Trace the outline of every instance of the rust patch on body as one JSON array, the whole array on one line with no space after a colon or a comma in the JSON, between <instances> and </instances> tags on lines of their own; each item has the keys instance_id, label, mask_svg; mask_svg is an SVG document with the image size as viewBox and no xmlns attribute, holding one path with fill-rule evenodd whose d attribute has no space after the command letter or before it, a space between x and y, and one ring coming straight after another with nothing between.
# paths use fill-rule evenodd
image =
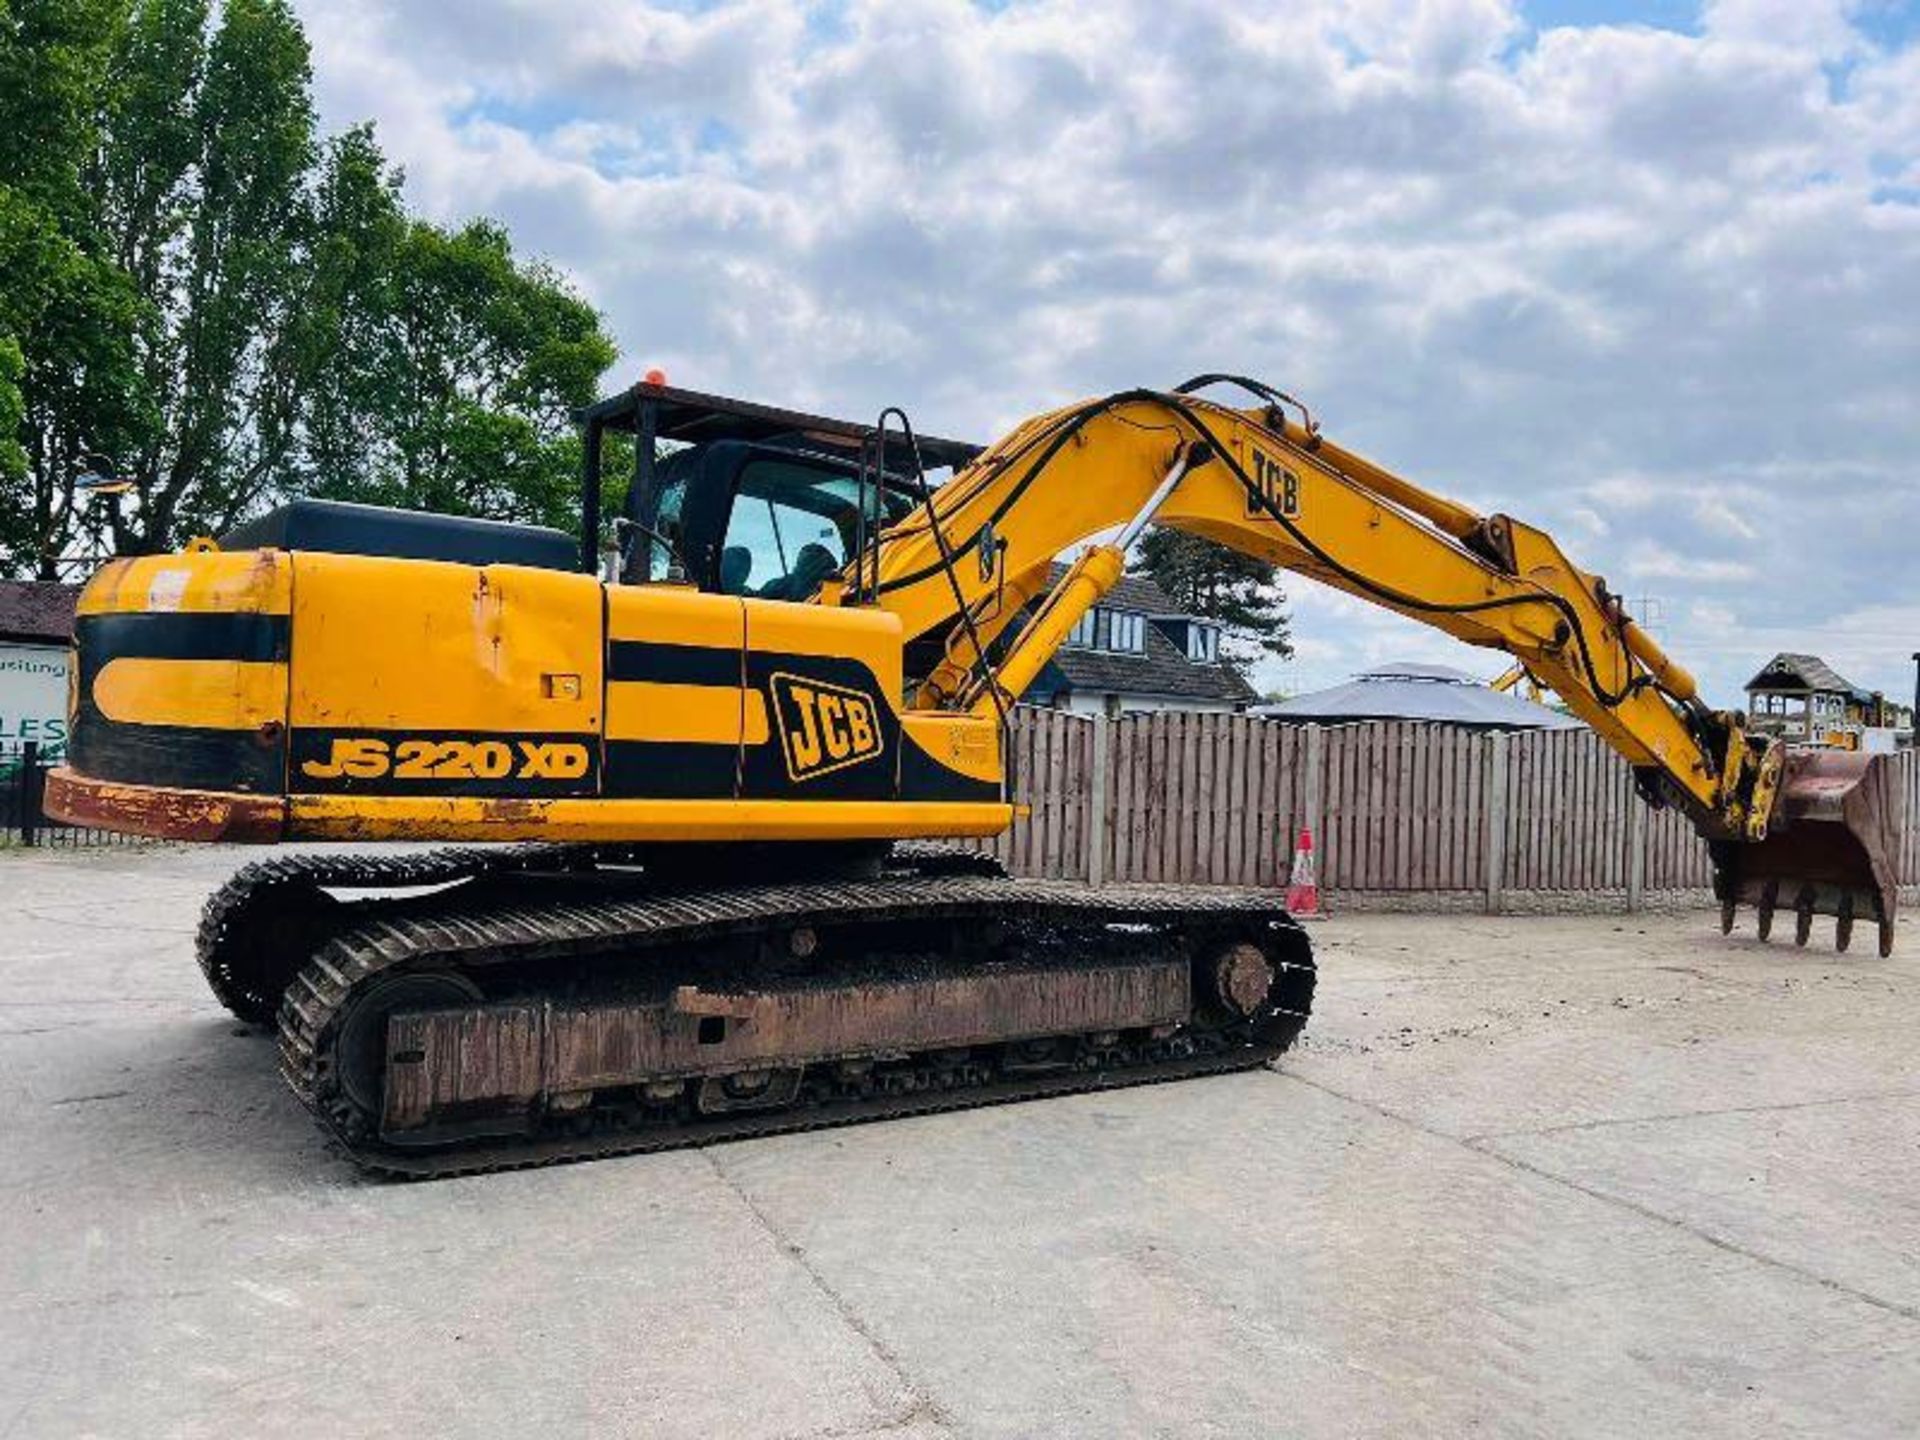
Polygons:
<instances>
[{"instance_id":1,"label":"rust patch on body","mask_svg":"<svg viewBox=\"0 0 1920 1440\"><path fill-rule=\"evenodd\" d=\"M142 786L87 778L62 765L47 774L44 808L48 816L63 823L161 839L204 842L271 843L281 839L286 815L282 798Z\"/></svg>"}]
</instances>

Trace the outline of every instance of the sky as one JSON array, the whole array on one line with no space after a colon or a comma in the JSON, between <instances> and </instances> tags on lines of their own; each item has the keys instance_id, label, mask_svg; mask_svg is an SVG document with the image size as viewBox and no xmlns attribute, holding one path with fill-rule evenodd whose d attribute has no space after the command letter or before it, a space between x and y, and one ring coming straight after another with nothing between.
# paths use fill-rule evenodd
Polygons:
<instances>
[{"instance_id":1,"label":"sky","mask_svg":"<svg viewBox=\"0 0 1920 1440\"><path fill-rule=\"evenodd\" d=\"M1548 529L1583 568L1603 574L1721 705L1778 649L1816 651L1863 686L1910 697L1920 633L1920 0L1274 0L1258 5L1153 0L857 0L645 4L606 0L301 0L324 124L373 120L416 209L442 222L494 215L603 311L622 353L608 390L661 365L675 384L858 418L900 403L923 431L986 441L1034 411L1128 386L1170 386L1201 370L1246 372L1307 399L1331 436L1433 489ZM1256 670L1261 687L1309 691L1386 660L1431 660L1496 674L1501 660L1297 577L1288 583L1298 657Z\"/></svg>"}]
</instances>

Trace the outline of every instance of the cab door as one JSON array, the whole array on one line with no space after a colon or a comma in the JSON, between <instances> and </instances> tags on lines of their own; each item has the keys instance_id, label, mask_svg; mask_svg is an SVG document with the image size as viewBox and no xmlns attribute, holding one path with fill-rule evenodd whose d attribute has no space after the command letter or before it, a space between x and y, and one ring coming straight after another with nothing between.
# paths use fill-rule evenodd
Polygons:
<instances>
[{"instance_id":1,"label":"cab door","mask_svg":"<svg viewBox=\"0 0 1920 1440\"><path fill-rule=\"evenodd\" d=\"M654 534L690 585L619 587L610 590L606 795L818 800L891 800L898 794L902 634L899 619L881 610L811 604L822 582L840 572L879 514L879 495L842 461L776 446L723 440L671 458L660 478ZM864 499L871 512L862 526L859 507Z\"/></svg>"}]
</instances>

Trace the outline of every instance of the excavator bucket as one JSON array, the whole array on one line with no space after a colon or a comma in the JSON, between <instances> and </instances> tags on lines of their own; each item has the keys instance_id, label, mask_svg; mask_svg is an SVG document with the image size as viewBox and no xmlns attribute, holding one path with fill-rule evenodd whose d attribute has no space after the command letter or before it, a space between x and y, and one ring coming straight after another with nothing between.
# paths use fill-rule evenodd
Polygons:
<instances>
[{"instance_id":1,"label":"excavator bucket","mask_svg":"<svg viewBox=\"0 0 1920 1440\"><path fill-rule=\"evenodd\" d=\"M1722 930L1731 930L1738 904L1756 906L1760 938L1769 938L1776 909L1786 908L1796 915L1795 943L1808 944L1814 915L1835 916L1837 949L1848 949L1856 919L1877 925L1880 955L1891 954L1897 898L1899 844L1904 820L1901 796L1886 756L1807 749L1788 751L1780 793L1766 840L1714 845L1716 893L1722 904Z\"/></svg>"}]
</instances>

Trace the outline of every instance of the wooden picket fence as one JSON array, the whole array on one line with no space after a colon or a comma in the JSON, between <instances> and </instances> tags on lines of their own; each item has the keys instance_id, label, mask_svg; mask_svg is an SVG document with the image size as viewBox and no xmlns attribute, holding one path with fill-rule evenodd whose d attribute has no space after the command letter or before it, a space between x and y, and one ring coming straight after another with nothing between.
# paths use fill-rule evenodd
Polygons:
<instances>
[{"instance_id":1,"label":"wooden picket fence","mask_svg":"<svg viewBox=\"0 0 1920 1440\"><path fill-rule=\"evenodd\" d=\"M1481 896L1495 910L1532 895L1564 891L1617 897L1630 908L1651 892L1704 891L1711 883L1706 848L1678 811L1654 811L1634 796L1629 767L1588 730L1491 734L1415 722L1379 722L1330 727L1301 726L1234 715L1169 713L1100 719L1024 707L1016 712L1013 735L1014 797L1031 812L988 846L1015 874L1087 880L1283 885L1301 827L1312 826L1322 888L1352 894ZM1909 816L1920 818L1920 769L1906 754L1897 758ZM1903 839L1903 882L1920 884L1920 834L1909 824Z\"/></svg>"}]
</instances>

